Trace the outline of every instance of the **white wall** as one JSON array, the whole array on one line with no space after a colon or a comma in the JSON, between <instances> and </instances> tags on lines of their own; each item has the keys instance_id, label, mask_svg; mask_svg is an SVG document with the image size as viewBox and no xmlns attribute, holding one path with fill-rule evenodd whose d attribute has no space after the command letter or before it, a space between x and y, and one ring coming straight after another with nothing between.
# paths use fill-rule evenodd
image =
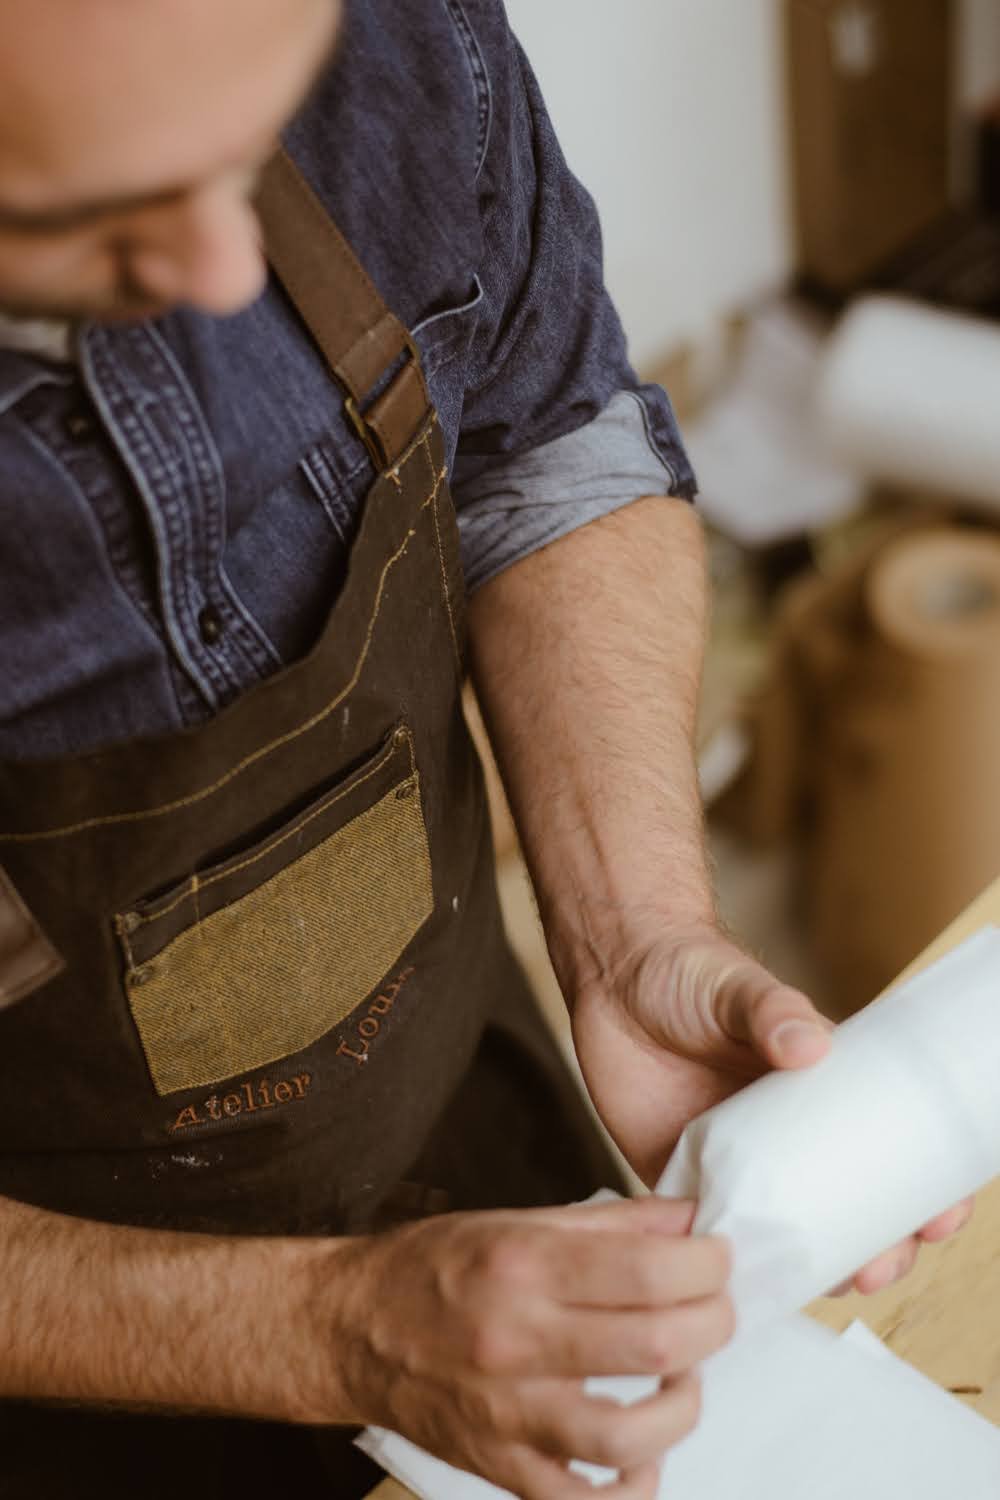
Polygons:
<instances>
[{"instance_id":1,"label":"white wall","mask_svg":"<svg viewBox=\"0 0 1000 1500\"><path fill-rule=\"evenodd\" d=\"M698 335L717 315L783 278L790 258L780 113L781 82L777 0L507 0L511 19L538 73L570 163L597 198L604 225L608 278L628 330L634 360L641 364L661 358L678 340Z\"/></svg>"},{"instance_id":2,"label":"white wall","mask_svg":"<svg viewBox=\"0 0 1000 1500\"><path fill-rule=\"evenodd\" d=\"M536 68L570 162L597 198L604 224L608 278L628 330L634 360L641 365L655 363L682 340L700 341L718 318L784 281L792 266L783 100L782 0L507 0L510 17ZM963 8L962 93L975 103L1000 88L1000 0L959 0Z\"/></svg>"}]
</instances>

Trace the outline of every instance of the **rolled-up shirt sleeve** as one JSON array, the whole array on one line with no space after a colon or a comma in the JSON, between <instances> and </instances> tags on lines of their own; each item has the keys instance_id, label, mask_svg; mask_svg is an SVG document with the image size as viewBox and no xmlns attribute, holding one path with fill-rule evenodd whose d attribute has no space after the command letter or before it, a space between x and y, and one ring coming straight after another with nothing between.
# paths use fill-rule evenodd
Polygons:
<instances>
[{"instance_id":1,"label":"rolled-up shirt sleeve","mask_svg":"<svg viewBox=\"0 0 1000 1500\"><path fill-rule=\"evenodd\" d=\"M641 384L629 363L622 326L604 283L600 226L594 202L568 168L532 72L496 0L467 1L465 11L476 32L490 92L490 128L478 175L483 250L479 271L483 292L469 372L453 477L467 583L473 589L535 549L648 493L693 498L697 488L667 395L659 387Z\"/></svg>"},{"instance_id":2,"label":"rolled-up shirt sleeve","mask_svg":"<svg viewBox=\"0 0 1000 1500\"><path fill-rule=\"evenodd\" d=\"M643 496L689 494L690 470L685 466L680 477L651 437L644 392L627 390L616 393L602 412L584 426L523 453L512 454L464 484L458 516L466 583L470 592L529 553Z\"/></svg>"}]
</instances>

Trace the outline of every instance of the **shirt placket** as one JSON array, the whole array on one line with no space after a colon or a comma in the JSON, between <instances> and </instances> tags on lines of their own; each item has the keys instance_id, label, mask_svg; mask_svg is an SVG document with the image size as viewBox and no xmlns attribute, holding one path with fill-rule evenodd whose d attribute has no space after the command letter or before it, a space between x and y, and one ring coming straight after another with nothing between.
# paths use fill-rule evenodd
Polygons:
<instances>
[{"instance_id":1,"label":"shirt placket","mask_svg":"<svg viewBox=\"0 0 1000 1500\"><path fill-rule=\"evenodd\" d=\"M219 709L282 665L277 649L238 599L225 574L223 553L226 539L226 486L221 457L194 392L163 339L152 325L87 328L80 340L81 373L89 395L133 483L147 517L155 551L158 604L165 635L176 660L211 711Z\"/></svg>"}]
</instances>

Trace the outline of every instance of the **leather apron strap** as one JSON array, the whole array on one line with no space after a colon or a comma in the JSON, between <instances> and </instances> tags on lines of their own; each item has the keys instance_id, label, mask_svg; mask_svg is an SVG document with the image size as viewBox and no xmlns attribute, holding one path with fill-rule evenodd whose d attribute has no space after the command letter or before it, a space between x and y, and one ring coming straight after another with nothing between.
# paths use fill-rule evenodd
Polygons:
<instances>
[{"instance_id":1,"label":"leather apron strap","mask_svg":"<svg viewBox=\"0 0 1000 1500\"><path fill-rule=\"evenodd\" d=\"M346 410L379 471L394 467L429 420L432 408L416 347L407 329L386 305L347 242L289 155L281 149L265 167L256 201L268 258L346 396Z\"/></svg>"}]
</instances>

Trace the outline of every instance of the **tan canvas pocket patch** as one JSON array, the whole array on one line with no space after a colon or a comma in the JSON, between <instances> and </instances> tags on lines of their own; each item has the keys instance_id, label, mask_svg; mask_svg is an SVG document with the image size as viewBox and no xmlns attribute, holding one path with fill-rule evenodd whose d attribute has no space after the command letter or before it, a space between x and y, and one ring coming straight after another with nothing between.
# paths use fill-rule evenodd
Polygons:
<instances>
[{"instance_id":1,"label":"tan canvas pocket patch","mask_svg":"<svg viewBox=\"0 0 1000 1500\"><path fill-rule=\"evenodd\" d=\"M125 990L158 1094L219 1082L277 1061L312 1044L338 1024L376 988L433 910L431 865L410 731L399 727L371 761L255 847L201 872L171 891L116 916L116 928L126 957Z\"/></svg>"}]
</instances>

